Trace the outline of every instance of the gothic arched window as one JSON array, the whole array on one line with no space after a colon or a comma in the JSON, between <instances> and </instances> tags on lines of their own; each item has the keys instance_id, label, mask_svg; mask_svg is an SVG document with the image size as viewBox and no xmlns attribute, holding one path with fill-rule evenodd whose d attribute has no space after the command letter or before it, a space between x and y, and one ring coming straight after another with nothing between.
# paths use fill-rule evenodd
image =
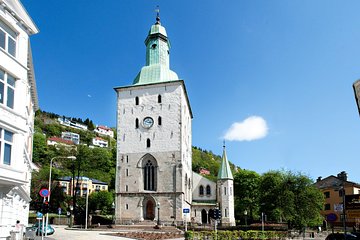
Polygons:
<instances>
[{"instance_id":1,"label":"gothic arched window","mask_svg":"<svg viewBox=\"0 0 360 240\"><path fill-rule=\"evenodd\" d=\"M158 95L158 103L161 103L162 101L162 99L161 95Z\"/></svg>"},{"instance_id":2,"label":"gothic arched window","mask_svg":"<svg viewBox=\"0 0 360 240\"><path fill-rule=\"evenodd\" d=\"M139 105L139 97L135 97L135 105Z\"/></svg>"},{"instance_id":3,"label":"gothic arched window","mask_svg":"<svg viewBox=\"0 0 360 240\"><path fill-rule=\"evenodd\" d=\"M149 148L150 148L151 144L151 143L150 139L147 139L146 142L146 147Z\"/></svg>"},{"instance_id":4,"label":"gothic arched window","mask_svg":"<svg viewBox=\"0 0 360 240\"><path fill-rule=\"evenodd\" d=\"M138 129L139 127L139 120L140 119L136 118L135 123L135 128Z\"/></svg>"},{"instance_id":5,"label":"gothic arched window","mask_svg":"<svg viewBox=\"0 0 360 240\"><path fill-rule=\"evenodd\" d=\"M146 162L144 166L144 190L153 191L157 190L156 189L156 167L154 162L150 160L145 160Z\"/></svg>"},{"instance_id":6,"label":"gothic arched window","mask_svg":"<svg viewBox=\"0 0 360 240\"><path fill-rule=\"evenodd\" d=\"M162 125L162 119L160 115L158 118L158 124L159 126Z\"/></svg>"},{"instance_id":7,"label":"gothic arched window","mask_svg":"<svg viewBox=\"0 0 360 240\"><path fill-rule=\"evenodd\" d=\"M200 184L199 191L199 195L202 196L204 195L204 187L201 185Z\"/></svg>"},{"instance_id":8,"label":"gothic arched window","mask_svg":"<svg viewBox=\"0 0 360 240\"><path fill-rule=\"evenodd\" d=\"M206 188L206 193L207 195L211 195L211 189L210 185L207 185Z\"/></svg>"}]
</instances>

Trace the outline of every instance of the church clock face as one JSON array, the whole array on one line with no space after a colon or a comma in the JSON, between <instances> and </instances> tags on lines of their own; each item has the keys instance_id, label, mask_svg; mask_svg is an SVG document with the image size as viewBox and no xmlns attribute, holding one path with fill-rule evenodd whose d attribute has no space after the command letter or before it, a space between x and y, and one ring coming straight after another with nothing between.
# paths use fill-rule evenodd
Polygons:
<instances>
[{"instance_id":1,"label":"church clock face","mask_svg":"<svg viewBox=\"0 0 360 240\"><path fill-rule=\"evenodd\" d=\"M143 127L145 128L149 128L153 126L154 120L150 117L145 117L143 121Z\"/></svg>"}]
</instances>

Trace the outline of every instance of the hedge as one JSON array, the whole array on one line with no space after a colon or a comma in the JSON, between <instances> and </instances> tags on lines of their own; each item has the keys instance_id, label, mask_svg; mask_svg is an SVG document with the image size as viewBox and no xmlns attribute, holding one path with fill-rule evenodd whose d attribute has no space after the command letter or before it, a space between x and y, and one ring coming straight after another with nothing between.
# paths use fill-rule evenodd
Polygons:
<instances>
[{"instance_id":1,"label":"hedge","mask_svg":"<svg viewBox=\"0 0 360 240\"><path fill-rule=\"evenodd\" d=\"M214 231L187 231L185 234L185 239L188 240L235 240L239 239L246 240L252 240L277 239L286 239L287 235L287 232L267 231L264 232L260 231L256 231L252 230L246 231L238 230L240 231L221 231L221 230L216 232Z\"/></svg>"}]
</instances>

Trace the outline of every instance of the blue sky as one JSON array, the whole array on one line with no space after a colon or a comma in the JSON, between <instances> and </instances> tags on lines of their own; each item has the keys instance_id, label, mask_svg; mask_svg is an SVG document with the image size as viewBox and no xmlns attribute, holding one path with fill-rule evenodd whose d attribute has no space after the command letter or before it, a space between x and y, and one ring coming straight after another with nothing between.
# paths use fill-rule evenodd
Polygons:
<instances>
[{"instance_id":1,"label":"blue sky","mask_svg":"<svg viewBox=\"0 0 360 240\"><path fill-rule=\"evenodd\" d=\"M162 24L166 29L171 42L170 67L185 81L194 115L193 124L193 145L222 154L222 138L226 137L228 159L239 167L263 173L269 170L289 170L303 173L314 179L336 174L343 170L348 173L348 179L360 183L359 163L360 159L360 121L351 84L360 78L360 28L359 1L305 0L230 0L226 1L206 0L199 1L111 0L97 1L79 0L47 1L22 0L23 4L41 31L31 39L40 106L42 110L68 116L92 119L96 124L116 126L116 95L113 87L130 85L145 62L145 38L150 27L155 21L155 7L159 4Z\"/></svg>"}]
</instances>

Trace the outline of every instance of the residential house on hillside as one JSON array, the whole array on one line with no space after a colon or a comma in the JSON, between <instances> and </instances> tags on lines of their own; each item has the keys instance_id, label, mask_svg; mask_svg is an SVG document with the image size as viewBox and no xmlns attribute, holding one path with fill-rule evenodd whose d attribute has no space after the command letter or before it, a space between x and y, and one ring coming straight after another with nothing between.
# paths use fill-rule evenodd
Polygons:
<instances>
[{"instance_id":1,"label":"residential house on hillside","mask_svg":"<svg viewBox=\"0 0 360 240\"><path fill-rule=\"evenodd\" d=\"M109 137L114 138L114 133L112 129L105 126L102 126L100 125L96 127L94 131L95 132L102 135L111 136Z\"/></svg>"},{"instance_id":2,"label":"residential house on hillside","mask_svg":"<svg viewBox=\"0 0 360 240\"><path fill-rule=\"evenodd\" d=\"M92 142L94 146L103 147L108 147L108 141L103 139L99 137L95 137L97 138L94 138L93 137Z\"/></svg>"},{"instance_id":3,"label":"residential house on hillside","mask_svg":"<svg viewBox=\"0 0 360 240\"><path fill-rule=\"evenodd\" d=\"M62 132L62 139L71 141L75 144L78 145L80 142L80 135L76 133L70 132Z\"/></svg>"},{"instance_id":4,"label":"residential house on hillside","mask_svg":"<svg viewBox=\"0 0 360 240\"><path fill-rule=\"evenodd\" d=\"M10 232L18 219L21 224L28 225L28 220L30 196L31 172L37 168L32 162L32 156L34 124L34 118L35 112L38 108L38 102L36 84L30 42L30 36L39 32L38 29L19 0L2 0L0 6L0 239L10 239Z\"/></svg>"},{"instance_id":5,"label":"residential house on hillside","mask_svg":"<svg viewBox=\"0 0 360 240\"><path fill-rule=\"evenodd\" d=\"M78 183L77 182L77 178L75 178L75 183L73 182L73 178L68 176L67 177L63 177L58 179L59 184L61 187L64 193L68 195L73 196L73 186L77 184L76 190L78 196L86 196L87 193L91 194L92 192L107 191L108 191L108 184L104 182L100 181L96 179L90 178L83 176L80 177Z\"/></svg>"},{"instance_id":6,"label":"residential house on hillside","mask_svg":"<svg viewBox=\"0 0 360 240\"><path fill-rule=\"evenodd\" d=\"M210 175L210 171L209 170L204 168L200 168L199 171L200 174L203 175Z\"/></svg>"},{"instance_id":7,"label":"residential house on hillside","mask_svg":"<svg viewBox=\"0 0 360 240\"><path fill-rule=\"evenodd\" d=\"M88 130L87 126L71 120L65 117L62 117L58 118L59 123L62 125L78 129L83 130Z\"/></svg>"},{"instance_id":8,"label":"residential house on hillside","mask_svg":"<svg viewBox=\"0 0 360 240\"><path fill-rule=\"evenodd\" d=\"M324 209L321 213L324 217L328 224L335 226L339 226L343 224L343 204L348 196L360 194L360 184L353 182L347 180L347 172L343 171L336 176L332 175L327 177L323 179L319 177L314 185L321 191L324 195L325 200ZM360 209L345 209L347 218L346 219L347 225L351 227L355 224L360 222Z\"/></svg>"}]
</instances>

